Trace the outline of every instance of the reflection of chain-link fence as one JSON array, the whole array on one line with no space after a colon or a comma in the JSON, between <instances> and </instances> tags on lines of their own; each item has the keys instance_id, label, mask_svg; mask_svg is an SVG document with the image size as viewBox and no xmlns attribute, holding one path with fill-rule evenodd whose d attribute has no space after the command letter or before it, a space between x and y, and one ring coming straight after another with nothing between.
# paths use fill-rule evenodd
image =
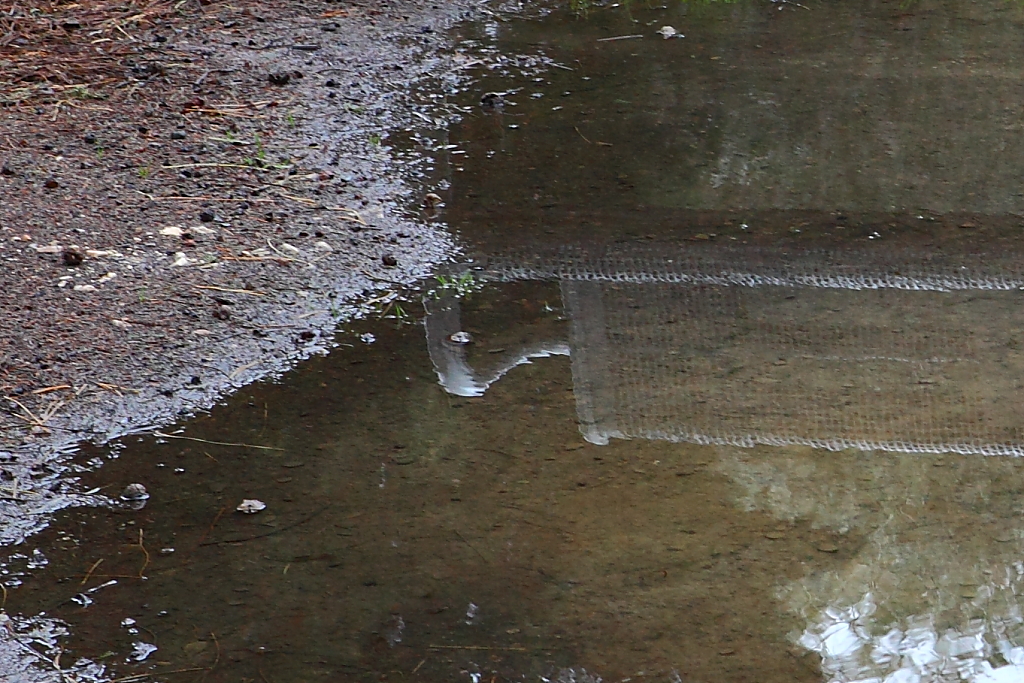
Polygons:
<instances>
[{"instance_id":1,"label":"reflection of chain-link fence","mask_svg":"<svg viewBox=\"0 0 1024 683\"><path fill-rule=\"evenodd\" d=\"M1001 290L1024 290L1024 263L1012 253L999 248L979 254L910 254L879 247L873 250L803 251L732 247L691 248L617 245L612 249L588 249L575 248L517 253L489 258L483 276L501 281L547 279L609 282L693 284L752 287L773 286L861 290L868 289L897 289L914 291Z\"/></svg>"},{"instance_id":2,"label":"reflection of chain-link fence","mask_svg":"<svg viewBox=\"0 0 1024 683\"><path fill-rule=\"evenodd\" d=\"M624 249L593 255L577 250L551 255L491 260L481 276L498 280L555 279L562 281L563 302L572 321L571 351L578 410L585 437L598 444L612 437L637 437L717 444L801 444L833 450L856 448L911 452L1024 454L1024 443L1012 399L1024 379L1024 365L1017 331L1024 328L1024 311L1019 310L1024 271L1010 256L917 258L885 253L803 254L733 249L671 254Z\"/></svg>"}]
</instances>

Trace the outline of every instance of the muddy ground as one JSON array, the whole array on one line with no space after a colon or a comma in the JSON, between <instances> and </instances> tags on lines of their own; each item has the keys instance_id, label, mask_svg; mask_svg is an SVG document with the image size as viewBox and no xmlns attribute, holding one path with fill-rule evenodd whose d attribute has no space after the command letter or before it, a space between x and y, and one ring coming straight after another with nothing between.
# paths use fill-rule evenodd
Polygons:
<instances>
[{"instance_id":1,"label":"muddy ground","mask_svg":"<svg viewBox=\"0 0 1024 683\"><path fill-rule=\"evenodd\" d=\"M401 0L357 3L188 3L122 15L99 3L92 12L12 10L0 56L3 110L0 126L0 283L5 331L0 339L0 454L5 497L19 505L18 519L7 518L2 541L15 542L38 523L23 517L29 492L39 512L52 509L62 476L59 454L82 440L97 442L162 425L209 406L228 392L333 346L338 322L356 314L386 312L394 296L457 251L443 224L443 207L424 206L424 195L434 189L444 196L444 171L435 169L431 153L442 145L445 125L458 111L445 100L476 61L449 43L448 26L487 11L478 2ZM94 65L89 56L107 46L109 54ZM51 31L39 33L39 22L49 16ZM18 27L35 29L19 38Z\"/></svg>"}]
</instances>

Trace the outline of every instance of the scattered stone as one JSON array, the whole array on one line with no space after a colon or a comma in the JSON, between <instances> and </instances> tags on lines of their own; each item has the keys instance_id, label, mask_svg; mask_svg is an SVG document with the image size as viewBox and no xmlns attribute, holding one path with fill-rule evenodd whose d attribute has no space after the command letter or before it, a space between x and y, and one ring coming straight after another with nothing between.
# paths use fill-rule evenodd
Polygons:
<instances>
[{"instance_id":1,"label":"scattered stone","mask_svg":"<svg viewBox=\"0 0 1024 683\"><path fill-rule=\"evenodd\" d=\"M291 74L284 72L279 72L277 73L272 73L268 75L268 80L271 85L280 86L285 86L291 81Z\"/></svg>"},{"instance_id":2,"label":"scattered stone","mask_svg":"<svg viewBox=\"0 0 1024 683\"><path fill-rule=\"evenodd\" d=\"M175 259L170 266L175 267L182 267L192 265L193 261L187 257L187 255L183 252L177 252L175 255Z\"/></svg>"},{"instance_id":3,"label":"scattered stone","mask_svg":"<svg viewBox=\"0 0 1024 683\"><path fill-rule=\"evenodd\" d=\"M230 309L227 306L221 305L214 309L213 316L218 319L225 321L229 319L231 315Z\"/></svg>"},{"instance_id":4,"label":"scattered stone","mask_svg":"<svg viewBox=\"0 0 1024 683\"><path fill-rule=\"evenodd\" d=\"M171 133L170 138L173 140L182 140L186 139L187 135L186 131L180 130L176 130Z\"/></svg>"},{"instance_id":5,"label":"scattered stone","mask_svg":"<svg viewBox=\"0 0 1024 683\"><path fill-rule=\"evenodd\" d=\"M159 234L166 236L179 237L179 238L183 235L183 231L180 227L174 226L170 226L160 230Z\"/></svg>"},{"instance_id":6,"label":"scattered stone","mask_svg":"<svg viewBox=\"0 0 1024 683\"><path fill-rule=\"evenodd\" d=\"M424 206L428 209L434 209L443 203L443 201L441 197L435 193L431 193L425 194L423 202Z\"/></svg>"},{"instance_id":7,"label":"scattered stone","mask_svg":"<svg viewBox=\"0 0 1024 683\"><path fill-rule=\"evenodd\" d=\"M820 552L826 553L833 554L838 552L838 546L832 543L827 542L819 544L815 548Z\"/></svg>"},{"instance_id":8,"label":"scattered stone","mask_svg":"<svg viewBox=\"0 0 1024 683\"><path fill-rule=\"evenodd\" d=\"M59 187L59 183L56 179L51 177L44 181L44 187L48 189L55 189Z\"/></svg>"},{"instance_id":9,"label":"scattered stone","mask_svg":"<svg viewBox=\"0 0 1024 683\"><path fill-rule=\"evenodd\" d=\"M450 335L447 339L453 343L462 345L472 343L473 340L471 335L467 332L463 331L459 331Z\"/></svg>"},{"instance_id":10,"label":"scattered stone","mask_svg":"<svg viewBox=\"0 0 1024 683\"><path fill-rule=\"evenodd\" d=\"M676 37L681 38L684 36L679 33L674 27L666 25L660 28L657 32L665 39L673 38Z\"/></svg>"},{"instance_id":11,"label":"scattered stone","mask_svg":"<svg viewBox=\"0 0 1024 683\"><path fill-rule=\"evenodd\" d=\"M78 285L74 286L73 290L79 292L89 293L90 292L95 292L97 288L93 285L84 284L86 285Z\"/></svg>"},{"instance_id":12,"label":"scattered stone","mask_svg":"<svg viewBox=\"0 0 1024 683\"><path fill-rule=\"evenodd\" d=\"M394 255L389 253L385 253L387 254L382 255L381 260L384 266L390 267L394 267L398 265L398 261Z\"/></svg>"},{"instance_id":13,"label":"scattered stone","mask_svg":"<svg viewBox=\"0 0 1024 683\"><path fill-rule=\"evenodd\" d=\"M97 140L96 136L92 134L86 134L83 138L83 142L86 144L95 144Z\"/></svg>"},{"instance_id":14,"label":"scattered stone","mask_svg":"<svg viewBox=\"0 0 1024 683\"><path fill-rule=\"evenodd\" d=\"M245 499L237 506L236 510L245 514L255 514L267 508L265 503L256 499Z\"/></svg>"},{"instance_id":15,"label":"scattered stone","mask_svg":"<svg viewBox=\"0 0 1024 683\"><path fill-rule=\"evenodd\" d=\"M15 175L14 169L5 162L0 169L0 175L11 176Z\"/></svg>"},{"instance_id":16,"label":"scattered stone","mask_svg":"<svg viewBox=\"0 0 1024 683\"><path fill-rule=\"evenodd\" d=\"M200 212L199 219L203 222L212 222L216 217L213 211L207 209Z\"/></svg>"},{"instance_id":17,"label":"scattered stone","mask_svg":"<svg viewBox=\"0 0 1024 683\"><path fill-rule=\"evenodd\" d=\"M69 267L76 267L82 264L84 260L84 255L82 251L76 247L67 247L62 252L62 259L65 265Z\"/></svg>"},{"instance_id":18,"label":"scattered stone","mask_svg":"<svg viewBox=\"0 0 1024 683\"><path fill-rule=\"evenodd\" d=\"M121 494L121 499L127 501L135 501L148 499L150 497L144 485L140 483L134 483L127 485Z\"/></svg>"}]
</instances>

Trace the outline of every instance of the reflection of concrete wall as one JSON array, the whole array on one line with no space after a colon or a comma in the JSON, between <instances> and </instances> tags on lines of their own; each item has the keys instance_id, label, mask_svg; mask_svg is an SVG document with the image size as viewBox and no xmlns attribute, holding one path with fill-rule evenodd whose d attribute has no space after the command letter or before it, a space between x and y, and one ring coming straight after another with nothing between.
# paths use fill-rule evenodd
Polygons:
<instances>
[{"instance_id":1,"label":"reflection of concrete wall","mask_svg":"<svg viewBox=\"0 0 1024 683\"><path fill-rule=\"evenodd\" d=\"M758 252L760 260L736 252L728 262L621 254L588 260L576 256L507 264L492 262L488 275L499 278L543 277L560 279L565 309L572 322L572 338L555 352L570 352L581 429L589 442L604 443L615 436L748 446L800 444L833 450L854 448L896 451L1024 454L1024 439L1012 399L1024 382L1024 357L1018 350L1017 330L1024 329L1024 310L1020 310L1022 280L1011 267L1000 272L998 265L966 269L934 263L895 270L807 254L795 260ZM465 383L466 367L439 357L437 332L429 332L433 361L446 388ZM512 359L475 383L479 394L518 360ZM552 351L540 347L521 350L517 359ZM439 329L440 316L427 329ZM458 330L457 320L443 329Z\"/></svg>"}]
</instances>

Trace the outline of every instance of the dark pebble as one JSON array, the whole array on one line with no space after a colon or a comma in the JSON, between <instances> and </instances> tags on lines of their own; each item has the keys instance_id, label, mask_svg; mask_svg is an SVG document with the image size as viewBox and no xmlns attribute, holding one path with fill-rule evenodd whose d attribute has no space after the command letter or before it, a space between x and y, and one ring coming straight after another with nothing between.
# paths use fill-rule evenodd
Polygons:
<instances>
[{"instance_id":1,"label":"dark pebble","mask_svg":"<svg viewBox=\"0 0 1024 683\"><path fill-rule=\"evenodd\" d=\"M9 165L5 163L0 169L0 174L7 176L11 176L15 175L15 171Z\"/></svg>"},{"instance_id":2,"label":"dark pebble","mask_svg":"<svg viewBox=\"0 0 1024 683\"><path fill-rule=\"evenodd\" d=\"M170 136L172 140L184 140L187 136L186 132L181 130L174 130Z\"/></svg>"},{"instance_id":3,"label":"dark pebble","mask_svg":"<svg viewBox=\"0 0 1024 683\"><path fill-rule=\"evenodd\" d=\"M483 108L495 108L503 105L504 101L503 97L500 93L494 92L487 92L481 98L480 103Z\"/></svg>"},{"instance_id":4,"label":"dark pebble","mask_svg":"<svg viewBox=\"0 0 1024 683\"><path fill-rule=\"evenodd\" d=\"M214 309L213 314L214 317L219 320L228 320L231 314L230 310L227 306L221 305Z\"/></svg>"},{"instance_id":5,"label":"dark pebble","mask_svg":"<svg viewBox=\"0 0 1024 683\"><path fill-rule=\"evenodd\" d=\"M212 211L208 210L202 210L199 215L199 219L203 222L211 222L215 219L215 215Z\"/></svg>"},{"instance_id":6,"label":"dark pebble","mask_svg":"<svg viewBox=\"0 0 1024 683\"><path fill-rule=\"evenodd\" d=\"M62 257L64 264L70 267L80 266L84 259L84 255L80 250L73 248L67 248L62 253Z\"/></svg>"},{"instance_id":7,"label":"dark pebble","mask_svg":"<svg viewBox=\"0 0 1024 683\"><path fill-rule=\"evenodd\" d=\"M338 84L335 80L331 79L330 79L325 82L325 86L328 88L338 88Z\"/></svg>"},{"instance_id":8,"label":"dark pebble","mask_svg":"<svg viewBox=\"0 0 1024 683\"><path fill-rule=\"evenodd\" d=\"M44 182L44 186L48 189L55 189L59 187L59 184L57 180L53 178L49 178Z\"/></svg>"},{"instance_id":9,"label":"dark pebble","mask_svg":"<svg viewBox=\"0 0 1024 683\"><path fill-rule=\"evenodd\" d=\"M84 144L96 144L97 138L92 134L86 134L83 138Z\"/></svg>"},{"instance_id":10,"label":"dark pebble","mask_svg":"<svg viewBox=\"0 0 1024 683\"><path fill-rule=\"evenodd\" d=\"M268 80L272 85L279 86L285 86L291 81L291 74L284 72L279 73L273 73L268 75Z\"/></svg>"},{"instance_id":11,"label":"dark pebble","mask_svg":"<svg viewBox=\"0 0 1024 683\"><path fill-rule=\"evenodd\" d=\"M383 264L388 267L393 267L398 265L398 262L395 256L389 253L382 255L381 260Z\"/></svg>"}]
</instances>

